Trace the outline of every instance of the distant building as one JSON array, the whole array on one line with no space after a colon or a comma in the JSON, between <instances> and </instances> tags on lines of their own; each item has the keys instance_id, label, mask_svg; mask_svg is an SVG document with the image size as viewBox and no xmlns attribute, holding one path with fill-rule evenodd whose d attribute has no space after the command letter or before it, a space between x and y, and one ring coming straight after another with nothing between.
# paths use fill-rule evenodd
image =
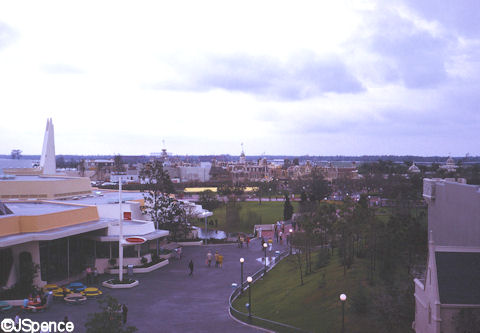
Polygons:
<instances>
[{"instance_id":1,"label":"distant building","mask_svg":"<svg viewBox=\"0 0 480 333\"><path fill-rule=\"evenodd\" d=\"M454 158L449 157L444 165L441 165L440 168L446 170L448 172L455 172L458 167L453 159Z\"/></svg>"},{"instance_id":2,"label":"distant building","mask_svg":"<svg viewBox=\"0 0 480 333\"><path fill-rule=\"evenodd\" d=\"M408 172L411 173L420 173L421 171L415 164L415 163L414 161L410 167L409 166Z\"/></svg>"},{"instance_id":3,"label":"distant building","mask_svg":"<svg viewBox=\"0 0 480 333\"><path fill-rule=\"evenodd\" d=\"M455 333L462 320L461 312L477 311L476 315L479 320L480 297L480 186L465 184L464 179L424 179L423 195L428 204L428 218L429 240L428 258L425 277L421 279L415 279L415 320L412 326L417 333Z\"/></svg>"}]
</instances>

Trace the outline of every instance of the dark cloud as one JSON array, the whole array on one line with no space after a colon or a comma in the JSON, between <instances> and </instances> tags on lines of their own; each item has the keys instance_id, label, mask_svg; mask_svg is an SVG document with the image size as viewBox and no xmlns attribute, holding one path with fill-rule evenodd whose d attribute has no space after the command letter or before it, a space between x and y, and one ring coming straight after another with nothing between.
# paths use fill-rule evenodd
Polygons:
<instances>
[{"instance_id":1,"label":"dark cloud","mask_svg":"<svg viewBox=\"0 0 480 333\"><path fill-rule=\"evenodd\" d=\"M12 43L16 38L17 36L14 30L11 28L6 24L2 22L0 22L0 50L6 47Z\"/></svg>"},{"instance_id":2,"label":"dark cloud","mask_svg":"<svg viewBox=\"0 0 480 333\"><path fill-rule=\"evenodd\" d=\"M53 74L79 74L83 73L83 71L73 66L68 65L64 64L45 64L47 65L43 65L43 70L48 73Z\"/></svg>"},{"instance_id":3,"label":"dark cloud","mask_svg":"<svg viewBox=\"0 0 480 333\"><path fill-rule=\"evenodd\" d=\"M400 80L406 87L415 89L436 87L447 79L446 64L449 60L449 48L455 41L445 36L434 36L427 31L418 29L413 23L401 17L394 12L389 12L376 22L375 33L371 36L370 45L372 49L376 54L380 55L383 63L379 67L384 69L384 79L387 81L396 81Z\"/></svg>"},{"instance_id":4,"label":"dark cloud","mask_svg":"<svg viewBox=\"0 0 480 333\"><path fill-rule=\"evenodd\" d=\"M241 54L226 56L215 56L209 58L199 66L188 70L180 69L179 74L182 79L182 82L171 82L154 85L155 88L166 89L197 90L201 91L213 89L222 89L254 94L276 99L295 100L305 99L321 95L325 93L358 93L364 91L362 84L349 72L347 67L340 59L332 57L321 58L309 53L299 55L283 63L271 57L258 57Z\"/></svg>"}]
</instances>

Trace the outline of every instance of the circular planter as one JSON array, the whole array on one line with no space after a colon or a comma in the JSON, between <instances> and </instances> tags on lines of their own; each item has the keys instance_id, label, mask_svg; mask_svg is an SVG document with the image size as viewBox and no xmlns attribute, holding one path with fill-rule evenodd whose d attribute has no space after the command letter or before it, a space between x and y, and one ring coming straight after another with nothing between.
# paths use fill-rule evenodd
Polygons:
<instances>
[{"instance_id":1,"label":"circular planter","mask_svg":"<svg viewBox=\"0 0 480 333\"><path fill-rule=\"evenodd\" d=\"M102 281L102 285L105 287L113 289L125 289L132 288L138 285L140 281L136 280L130 280L130 283L115 283L114 284L113 279L111 279L103 282Z\"/></svg>"}]
</instances>

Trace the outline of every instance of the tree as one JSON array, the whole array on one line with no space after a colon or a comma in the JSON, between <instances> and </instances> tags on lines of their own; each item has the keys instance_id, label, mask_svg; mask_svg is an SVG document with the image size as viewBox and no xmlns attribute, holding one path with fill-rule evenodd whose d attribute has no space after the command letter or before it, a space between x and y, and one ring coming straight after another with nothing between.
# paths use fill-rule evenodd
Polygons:
<instances>
[{"instance_id":1,"label":"tree","mask_svg":"<svg viewBox=\"0 0 480 333\"><path fill-rule=\"evenodd\" d=\"M79 162L78 166L78 170L81 177L84 177L85 175L86 168L85 165L85 160L83 159Z\"/></svg>"},{"instance_id":2,"label":"tree","mask_svg":"<svg viewBox=\"0 0 480 333\"><path fill-rule=\"evenodd\" d=\"M120 154L114 156L114 162L113 171L117 173L120 173L125 172L125 168L123 164L122 157Z\"/></svg>"},{"instance_id":3,"label":"tree","mask_svg":"<svg viewBox=\"0 0 480 333\"><path fill-rule=\"evenodd\" d=\"M14 159L20 159L21 157L22 150L18 149L15 149L11 151L11 158Z\"/></svg>"},{"instance_id":4,"label":"tree","mask_svg":"<svg viewBox=\"0 0 480 333\"><path fill-rule=\"evenodd\" d=\"M294 209L291 203L288 195L285 195L284 209L283 212L284 221L287 221L291 219L293 214Z\"/></svg>"},{"instance_id":5,"label":"tree","mask_svg":"<svg viewBox=\"0 0 480 333\"><path fill-rule=\"evenodd\" d=\"M210 190L207 190L199 194L198 204L200 204L203 208L207 210L212 211L220 206L221 202L218 199L216 194Z\"/></svg>"},{"instance_id":6,"label":"tree","mask_svg":"<svg viewBox=\"0 0 480 333\"><path fill-rule=\"evenodd\" d=\"M85 325L88 333L96 333L100 332L105 333L129 333L136 332L137 328L133 326L124 326L122 319L122 307L115 298L106 295L106 298L98 300L101 311L96 313L92 313L88 314L88 319Z\"/></svg>"},{"instance_id":7,"label":"tree","mask_svg":"<svg viewBox=\"0 0 480 333\"><path fill-rule=\"evenodd\" d=\"M140 170L139 177L145 185L144 194L145 205L143 208L144 213L150 215L152 221L156 222L158 229L158 224L163 222L163 215L160 211L165 205L166 196L167 196L174 191L172 183L168 174L168 172L164 171L162 162L155 160L154 161L146 163L142 169Z\"/></svg>"}]
</instances>

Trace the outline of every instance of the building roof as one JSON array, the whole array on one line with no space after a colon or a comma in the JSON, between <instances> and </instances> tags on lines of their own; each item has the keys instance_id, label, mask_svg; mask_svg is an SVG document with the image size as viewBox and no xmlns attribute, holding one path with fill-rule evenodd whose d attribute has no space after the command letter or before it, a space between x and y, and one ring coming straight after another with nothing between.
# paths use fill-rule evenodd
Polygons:
<instances>
[{"instance_id":1,"label":"building roof","mask_svg":"<svg viewBox=\"0 0 480 333\"><path fill-rule=\"evenodd\" d=\"M49 214L63 211L79 209L79 207L74 205L69 205L60 203L46 202L9 202L8 207L14 214L24 216L28 216L45 214Z\"/></svg>"},{"instance_id":2,"label":"building roof","mask_svg":"<svg viewBox=\"0 0 480 333\"><path fill-rule=\"evenodd\" d=\"M3 248L33 241L39 241L52 240L66 237L101 229L105 229L114 219L101 218L100 220L71 225L39 232L30 232L4 236L0 238L0 248Z\"/></svg>"},{"instance_id":3,"label":"building roof","mask_svg":"<svg viewBox=\"0 0 480 333\"><path fill-rule=\"evenodd\" d=\"M438 284L440 300L441 304L480 304L480 252L435 252L436 261Z\"/></svg>"}]
</instances>

